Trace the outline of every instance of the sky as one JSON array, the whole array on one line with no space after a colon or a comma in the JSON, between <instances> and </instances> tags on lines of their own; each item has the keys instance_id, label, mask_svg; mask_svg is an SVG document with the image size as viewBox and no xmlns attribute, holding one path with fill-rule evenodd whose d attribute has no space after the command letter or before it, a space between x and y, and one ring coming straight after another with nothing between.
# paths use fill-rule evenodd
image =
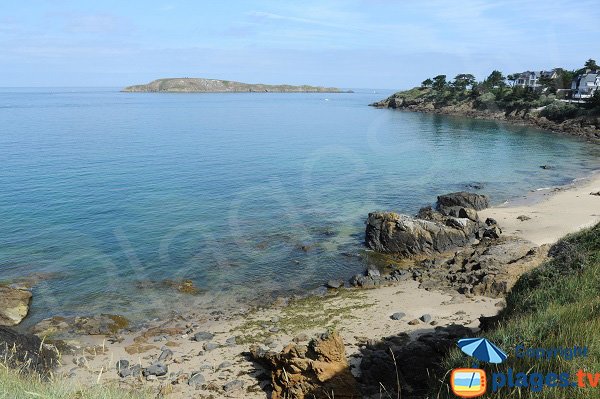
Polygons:
<instances>
[{"instance_id":1,"label":"sky","mask_svg":"<svg viewBox=\"0 0 600 399\"><path fill-rule=\"evenodd\" d=\"M403 89L417 85L426 78L441 74L453 77L459 73L471 73L481 80L494 68L508 73L557 67L580 68L588 58L600 59L600 9L596 0L494 1L470 0L396 0L230 0L226 1L176 0L30 0L26 1L3 1L0 5L0 87L121 87L167 77L198 77L233 80L251 83L271 83L308 84L349 88Z\"/></svg>"}]
</instances>

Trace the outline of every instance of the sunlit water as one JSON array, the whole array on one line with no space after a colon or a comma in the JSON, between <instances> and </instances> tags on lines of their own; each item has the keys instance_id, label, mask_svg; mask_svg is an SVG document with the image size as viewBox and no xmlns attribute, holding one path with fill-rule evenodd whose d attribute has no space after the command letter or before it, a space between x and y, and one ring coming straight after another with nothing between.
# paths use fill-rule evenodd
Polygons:
<instances>
[{"instance_id":1,"label":"sunlit water","mask_svg":"<svg viewBox=\"0 0 600 399\"><path fill-rule=\"evenodd\" d=\"M35 286L31 322L50 315L106 312L145 315L182 306L181 298L170 291L140 288L139 281L190 278L212 298L254 298L297 292L317 286L331 278L346 278L365 269L364 261L354 255L362 250L364 221L369 211L389 209L409 213L435 201L436 194L466 189L470 183L484 183L482 191L498 203L535 189L565 183L599 168L599 148L574 138L490 122L368 108L369 103L387 96L389 92L360 91L353 94L135 94L103 89L1 89L0 94L0 280L7 281L36 272L50 274ZM553 169L543 170L539 165L551 165Z\"/></svg>"}]
</instances>

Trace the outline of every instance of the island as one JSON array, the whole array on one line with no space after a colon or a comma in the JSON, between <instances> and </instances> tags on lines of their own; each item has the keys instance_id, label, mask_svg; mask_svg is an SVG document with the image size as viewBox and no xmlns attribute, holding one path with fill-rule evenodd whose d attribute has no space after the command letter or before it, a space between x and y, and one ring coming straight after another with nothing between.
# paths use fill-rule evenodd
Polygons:
<instances>
[{"instance_id":1,"label":"island","mask_svg":"<svg viewBox=\"0 0 600 399\"><path fill-rule=\"evenodd\" d=\"M303 85L298 86L283 84L279 85L261 84L251 84L234 81L200 78L168 78L164 79L158 79L146 84L129 86L123 89L122 92L162 92L185 93L217 93L240 92L257 92L280 93L353 93L353 90L343 90L338 88Z\"/></svg>"}]
</instances>

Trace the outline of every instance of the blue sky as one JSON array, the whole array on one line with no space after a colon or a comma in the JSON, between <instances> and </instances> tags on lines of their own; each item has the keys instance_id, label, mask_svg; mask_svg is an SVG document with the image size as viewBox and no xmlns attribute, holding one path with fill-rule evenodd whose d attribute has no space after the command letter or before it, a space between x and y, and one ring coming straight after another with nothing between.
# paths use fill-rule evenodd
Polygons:
<instances>
[{"instance_id":1,"label":"blue sky","mask_svg":"<svg viewBox=\"0 0 600 399\"><path fill-rule=\"evenodd\" d=\"M442 73L452 76L465 71L482 78L496 67L506 73L559 66L578 68L590 57L600 59L600 9L596 0L497 1L327 0L279 1L253 0L203 1L181 0L137 1L30 0L1 2L0 14L0 86L119 86L145 82L162 77L210 77L250 82L308 84L335 86L402 89L418 84L427 77Z\"/></svg>"}]
</instances>

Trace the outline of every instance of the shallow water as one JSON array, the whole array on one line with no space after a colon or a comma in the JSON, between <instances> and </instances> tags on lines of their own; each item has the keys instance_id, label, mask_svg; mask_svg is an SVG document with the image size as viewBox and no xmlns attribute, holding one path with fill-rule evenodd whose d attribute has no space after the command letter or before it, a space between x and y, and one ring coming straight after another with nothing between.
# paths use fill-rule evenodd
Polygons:
<instances>
[{"instance_id":1,"label":"shallow water","mask_svg":"<svg viewBox=\"0 0 600 399\"><path fill-rule=\"evenodd\" d=\"M566 183L600 167L600 149L575 138L487 121L375 109L366 105L391 93L360 91L353 94L166 94L120 93L115 89L1 89L0 94L0 219L0 280L7 281L32 273L50 273L35 287L31 321L54 314L100 313L153 314L158 310L181 306L181 298L168 291L143 289L136 282L166 279L191 279L212 298L263 297L282 292L301 292L333 277L348 277L364 268L363 260L352 255L362 251L364 221L369 211L390 209L414 214L419 207L434 202L436 194L466 189L469 184L480 182L496 204L534 189ZM543 170L540 165L553 165L553 169Z\"/></svg>"}]
</instances>

